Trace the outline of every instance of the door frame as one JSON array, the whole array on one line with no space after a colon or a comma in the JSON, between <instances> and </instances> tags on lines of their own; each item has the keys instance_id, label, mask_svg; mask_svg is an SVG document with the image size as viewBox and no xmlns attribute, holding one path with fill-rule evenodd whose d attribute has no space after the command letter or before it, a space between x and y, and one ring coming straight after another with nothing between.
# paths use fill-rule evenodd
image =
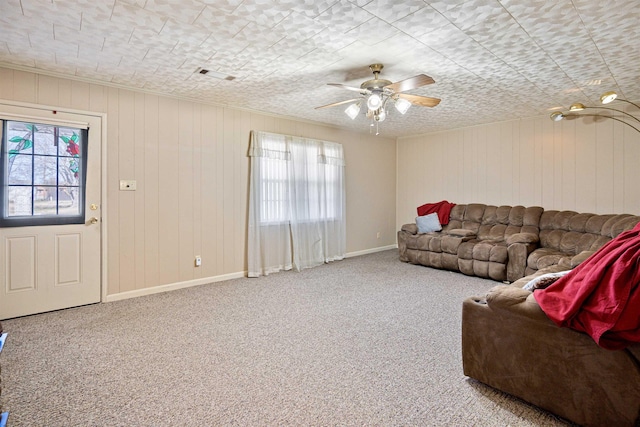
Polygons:
<instances>
[{"instance_id":1,"label":"door frame","mask_svg":"<svg viewBox=\"0 0 640 427\"><path fill-rule=\"evenodd\" d=\"M108 244L107 246L107 230L108 222L106 213L107 211L107 179L106 175L107 167L107 114L100 112L39 104L10 100L0 98L0 109L5 106L8 107L19 107L37 110L52 111L57 111L66 113L82 115L94 117L99 119L101 123L101 146L100 177L101 181L100 190L100 208L101 216L99 224L100 228L100 248L101 252L100 259L100 303L107 301L108 289L107 264L106 266Z\"/></svg>"}]
</instances>

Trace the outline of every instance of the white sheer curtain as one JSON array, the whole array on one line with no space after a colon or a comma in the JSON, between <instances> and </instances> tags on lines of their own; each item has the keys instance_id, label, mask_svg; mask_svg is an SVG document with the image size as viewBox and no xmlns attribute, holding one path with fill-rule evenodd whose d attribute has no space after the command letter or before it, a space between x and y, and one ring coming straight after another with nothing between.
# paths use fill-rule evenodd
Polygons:
<instances>
[{"instance_id":1,"label":"white sheer curtain","mask_svg":"<svg viewBox=\"0 0 640 427\"><path fill-rule=\"evenodd\" d=\"M249 153L251 159L248 242L248 276L254 277L292 268L298 270L345 258L346 245L344 173L344 160L342 146L336 143L264 132L252 131Z\"/></svg>"}]
</instances>

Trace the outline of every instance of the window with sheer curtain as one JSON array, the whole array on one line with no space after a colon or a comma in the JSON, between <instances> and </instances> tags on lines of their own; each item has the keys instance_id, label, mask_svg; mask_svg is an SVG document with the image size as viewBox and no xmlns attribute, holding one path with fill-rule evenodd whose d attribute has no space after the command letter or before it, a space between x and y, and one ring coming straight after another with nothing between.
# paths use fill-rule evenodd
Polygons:
<instances>
[{"instance_id":1,"label":"window with sheer curtain","mask_svg":"<svg viewBox=\"0 0 640 427\"><path fill-rule=\"evenodd\" d=\"M252 131L249 151L250 161L250 189L248 243L248 277L256 277L283 270L299 270L344 258L346 247L344 171L344 158L341 144L307 138Z\"/></svg>"}]
</instances>

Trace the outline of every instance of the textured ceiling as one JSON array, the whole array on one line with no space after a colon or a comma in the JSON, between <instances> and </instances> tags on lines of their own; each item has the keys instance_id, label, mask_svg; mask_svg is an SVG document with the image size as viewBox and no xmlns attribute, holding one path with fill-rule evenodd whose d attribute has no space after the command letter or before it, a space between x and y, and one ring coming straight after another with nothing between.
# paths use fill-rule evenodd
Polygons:
<instances>
[{"instance_id":1,"label":"textured ceiling","mask_svg":"<svg viewBox=\"0 0 640 427\"><path fill-rule=\"evenodd\" d=\"M553 108L565 108L575 101L595 105L601 92L614 90L627 100L640 100L640 14L637 0L400 0L0 0L0 65L52 73L199 100L331 124L368 133L370 121L362 114L353 121L344 114L345 105L316 111L315 107L360 96L356 93L325 85L330 82L356 86L372 77L368 64L384 63L380 78L397 81L423 73L435 78L435 83L407 93L443 99L435 108L413 106L404 117L392 109L386 121L380 124L380 134L389 137L418 134L498 121L546 114ZM234 76L232 82L196 73L200 67Z\"/></svg>"}]
</instances>

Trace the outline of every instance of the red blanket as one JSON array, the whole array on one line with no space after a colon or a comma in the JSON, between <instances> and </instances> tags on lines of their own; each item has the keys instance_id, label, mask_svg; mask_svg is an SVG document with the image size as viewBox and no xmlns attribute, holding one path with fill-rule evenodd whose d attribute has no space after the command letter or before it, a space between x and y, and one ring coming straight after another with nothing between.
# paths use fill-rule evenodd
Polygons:
<instances>
[{"instance_id":1,"label":"red blanket","mask_svg":"<svg viewBox=\"0 0 640 427\"><path fill-rule=\"evenodd\" d=\"M612 350L621 349L633 343L640 342L640 223L632 230L624 232L606 244L599 250L569 273L545 289L534 291L534 297L547 316L559 326L567 327L584 332L591 336L599 346Z\"/></svg>"},{"instance_id":2,"label":"red blanket","mask_svg":"<svg viewBox=\"0 0 640 427\"><path fill-rule=\"evenodd\" d=\"M445 200L435 203L428 203L418 207L417 212L418 216L423 216L432 213L436 212L438 215L439 221L441 225L445 225L449 223L449 217L451 209L456 205L454 203L450 203Z\"/></svg>"}]
</instances>

